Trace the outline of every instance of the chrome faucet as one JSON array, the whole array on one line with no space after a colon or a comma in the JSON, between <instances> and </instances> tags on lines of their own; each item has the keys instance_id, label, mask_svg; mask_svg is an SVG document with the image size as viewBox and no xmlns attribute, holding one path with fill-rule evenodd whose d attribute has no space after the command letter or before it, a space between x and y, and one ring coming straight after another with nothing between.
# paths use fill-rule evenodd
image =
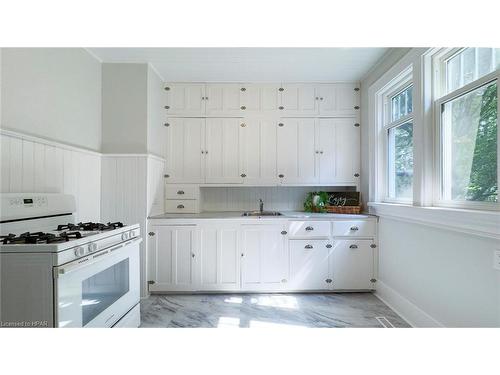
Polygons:
<instances>
[{"instance_id":1,"label":"chrome faucet","mask_svg":"<svg viewBox=\"0 0 500 375\"><path fill-rule=\"evenodd\" d=\"M264 210L264 203L262 199L259 199L259 207L261 214Z\"/></svg>"}]
</instances>

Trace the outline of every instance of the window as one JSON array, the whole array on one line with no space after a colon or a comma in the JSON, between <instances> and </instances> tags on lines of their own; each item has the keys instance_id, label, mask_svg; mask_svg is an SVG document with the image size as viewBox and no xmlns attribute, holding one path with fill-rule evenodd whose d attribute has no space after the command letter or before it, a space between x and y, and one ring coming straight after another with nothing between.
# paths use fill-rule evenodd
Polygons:
<instances>
[{"instance_id":1,"label":"window","mask_svg":"<svg viewBox=\"0 0 500 375\"><path fill-rule=\"evenodd\" d=\"M386 123L384 127L386 140L387 159L386 178L387 182L386 195L386 201L392 201L411 202L413 199L413 86L407 80L400 85L398 90L387 96L386 101Z\"/></svg>"},{"instance_id":2,"label":"window","mask_svg":"<svg viewBox=\"0 0 500 375\"><path fill-rule=\"evenodd\" d=\"M437 203L442 205L463 206L482 208L495 206L498 201L498 77L500 62L500 50L488 48L465 48L441 59L441 96L436 102L436 112L438 117L439 161L438 169L439 173L438 179L439 185Z\"/></svg>"}]
</instances>

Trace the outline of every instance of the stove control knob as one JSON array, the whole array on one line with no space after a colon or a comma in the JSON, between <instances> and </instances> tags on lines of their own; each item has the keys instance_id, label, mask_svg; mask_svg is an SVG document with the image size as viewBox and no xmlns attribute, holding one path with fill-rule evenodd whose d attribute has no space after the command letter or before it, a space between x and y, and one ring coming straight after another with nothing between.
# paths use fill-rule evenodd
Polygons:
<instances>
[{"instance_id":1,"label":"stove control knob","mask_svg":"<svg viewBox=\"0 0 500 375\"><path fill-rule=\"evenodd\" d=\"M74 252L75 256L83 256L85 252L85 249L82 247L79 247L75 248Z\"/></svg>"},{"instance_id":2,"label":"stove control knob","mask_svg":"<svg viewBox=\"0 0 500 375\"><path fill-rule=\"evenodd\" d=\"M131 230L129 233L129 238L133 238L137 235L136 234L135 230Z\"/></svg>"},{"instance_id":3,"label":"stove control knob","mask_svg":"<svg viewBox=\"0 0 500 375\"><path fill-rule=\"evenodd\" d=\"M123 241L127 240L129 238L129 234L127 232L123 232L121 237Z\"/></svg>"},{"instance_id":4,"label":"stove control knob","mask_svg":"<svg viewBox=\"0 0 500 375\"><path fill-rule=\"evenodd\" d=\"M96 251L97 249L97 244L93 243L90 243L88 246L88 253L91 253Z\"/></svg>"}]
</instances>

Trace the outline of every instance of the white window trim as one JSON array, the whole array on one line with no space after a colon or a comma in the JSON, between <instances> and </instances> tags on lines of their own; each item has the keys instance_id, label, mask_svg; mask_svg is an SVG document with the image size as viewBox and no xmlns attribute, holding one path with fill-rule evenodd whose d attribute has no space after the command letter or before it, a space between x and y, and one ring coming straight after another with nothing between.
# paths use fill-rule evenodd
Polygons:
<instances>
[{"instance_id":1,"label":"white window trim","mask_svg":"<svg viewBox=\"0 0 500 375\"><path fill-rule=\"evenodd\" d=\"M442 178L443 154L441 106L445 103L450 101L478 88L490 82L497 81L497 87L500 87L500 69L490 73L447 94L446 85L446 61L464 49L462 48L448 48L439 51L433 55L434 75L433 104L435 140L435 149L433 185L433 196L432 205L438 207L442 207L477 210L491 210L496 211L500 210L500 203L447 200L442 198L443 185ZM500 132L497 133L497 177L500 182L500 139ZM500 95L497 96L497 107L500 111ZM499 124L499 120L497 116L497 128Z\"/></svg>"}]
</instances>

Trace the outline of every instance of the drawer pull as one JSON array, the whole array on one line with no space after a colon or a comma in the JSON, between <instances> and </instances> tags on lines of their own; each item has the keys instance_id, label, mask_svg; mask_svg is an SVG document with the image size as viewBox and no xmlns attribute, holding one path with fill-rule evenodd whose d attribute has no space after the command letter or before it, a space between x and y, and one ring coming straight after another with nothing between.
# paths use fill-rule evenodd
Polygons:
<instances>
[{"instance_id":1,"label":"drawer pull","mask_svg":"<svg viewBox=\"0 0 500 375\"><path fill-rule=\"evenodd\" d=\"M313 246L309 244L304 247L306 249L313 249Z\"/></svg>"},{"instance_id":2,"label":"drawer pull","mask_svg":"<svg viewBox=\"0 0 500 375\"><path fill-rule=\"evenodd\" d=\"M286 235L287 233L287 231L281 231L282 236L283 235Z\"/></svg>"},{"instance_id":3,"label":"drawer pull","mask_svg":"<svg viewBox=\"0 0 500 375\"><path fill-rule=\"evenodd\" d=\"M313 227L309 226L304 229L307 231L312 231L315 229Z\"/></svg>"},{"instance_id":4,"label":"drawer pull","mask_svg":"<svg viewBox=\"0 0 500 375\"><path fill-rule=\"evenodd\" d=\"M185 206L181 204L177 205L178 210L179 209L181 209L185 208Z\"/></svg>"},{"instance_id":5,"label":"drawer pull","mask_svg":"<svg viewBox=\"0 0 500 375\"><path fill-rule=\"evenodd\" d=\"M327 248L332 248L332 245L331 244L327 244L326 247Z\"/></svg>"},{"instance_id":6,"label":"drawer pull","mask_svg":"<svg viewBox=\"0 0 500 375\"><path fill-rule=\"evenodd\" d=\"M325 279L326 283L332 283L332 279L326 279L326 281Z\"/></svg>"},{"instance_id":7,"label":"drawer pull","mask_svg":"<svg viewBox=\"0 0 500 375\"><path fill-rule=\"evenodd\" d=\"M356 249L359 247L357 245L353 244L348 247L351 249Z\"/></svg>"},{"instance_id":8,"label":"drawer pull","mask_svg":"<svg viewBox=\"0 0 500 375\"><path fill-rule=\"evenodd\" d=\"M353 226L349 228L351 229L349 230L354 231L358 231L359 229L357 226Z\"/></svg>"},{"instance_id":9,"label":"drawer pull","mask_svg":"<svg viewBox=\"0 0 500 375\"><path fill-rule=\"evenodd\" d=\"M182 195L186 193L182 190L181 190L177 191L178 196L179 195Z\"/></svg>"}]
</instances>

